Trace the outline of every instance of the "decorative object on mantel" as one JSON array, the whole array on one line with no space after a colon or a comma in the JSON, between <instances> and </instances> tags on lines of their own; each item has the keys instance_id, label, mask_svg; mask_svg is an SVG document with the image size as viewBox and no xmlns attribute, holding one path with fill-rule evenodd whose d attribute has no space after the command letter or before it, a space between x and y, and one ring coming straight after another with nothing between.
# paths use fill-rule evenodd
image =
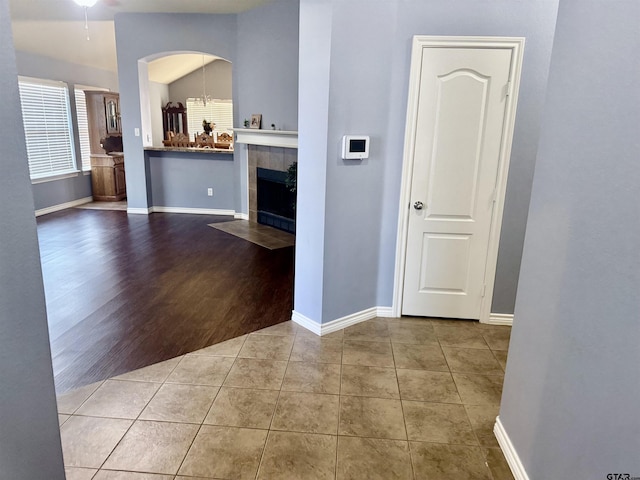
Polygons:
<instances>
[{"instance_id":1,"label":"decorative object on mantel","mask_svg":"<svg viewBox=\"0 0 640 480\"><path fill-rule=\"evenodd\" d=\"M211 135L211 133L215 127L215 123L209 122L205 119L203 119L202 126L206 134Z\"/></svg>"},{"instance_id":2,"label":"decorative object on mantel","mask_svg":"<svg viewBox=\"0 0 640 480\"><path fill-rule=\"evenodd\" d=\"M274 131L276 130L276 126L273 122L271 125L271 130L275 130Z\"/></svg>"},{"instance_id":3,"label":"decorative object on mantel","mask_svg":"<svg viewBox=\"0 0 640 480\"><path fill-rule=\"evenodd\" d=\"M262 115L260 114L252 114L250 128L253 129L260 129L261 127L261 123Z\"/></svg>"},{"instance_id":4,"label":"decorative object on mantel","mask_svg":"<svg viewBox=\"0 0 640 480\"><path fill-rule=\"evenodd\" d=\"M244 122L243 123L245 128L249 128L249 121L248 119L244 119Z\"/></svg>"}]
</instances>

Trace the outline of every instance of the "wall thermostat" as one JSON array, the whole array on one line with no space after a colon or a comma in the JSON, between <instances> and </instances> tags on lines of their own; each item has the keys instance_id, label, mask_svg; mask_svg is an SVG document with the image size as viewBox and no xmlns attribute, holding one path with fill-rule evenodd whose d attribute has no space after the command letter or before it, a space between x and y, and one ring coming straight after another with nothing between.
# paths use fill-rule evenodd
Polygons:
<instances>
[{"instance_id":1,"label":"wall thermostat","mask_svg":"<svg viewBox=\"0 0 640 480\"><path fill-rule=\"evenodd\" d=\"M342 142L342 159L364 159L369 157L369 146L370 140L369 136L355 135L344 135Z\"/></svg>"}]
</instances>

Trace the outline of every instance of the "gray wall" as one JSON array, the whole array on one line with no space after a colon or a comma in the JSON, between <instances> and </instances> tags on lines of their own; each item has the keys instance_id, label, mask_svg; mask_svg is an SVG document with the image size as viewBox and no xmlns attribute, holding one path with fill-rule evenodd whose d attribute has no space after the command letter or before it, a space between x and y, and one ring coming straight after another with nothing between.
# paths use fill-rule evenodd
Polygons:
<instances>
[{"instance_id":1,"label":"gray wall","mask_svg":"<svg viewBox=\"0 0 640 480\"><path fill-rule=\"evenodd\" d=\"M323 264L326 192L327 125L329 105L329 93L327 87L329 80L331 56L331 31L332 11L319 2L302 2L300 6L300 30L301 34L300 49L299 90L299 124L297 198L296 215L296 241L294 307L296 311L315 321L322 319L322 308L324 273Z\"/></svg>"},{"instance_id":2,"label":"gray wall","mask_svg":"<svg viewBox=\"0 0 640 480\"><path fill-rule=\"evenodd\" d=\"M237 15L141 14L117 14L115 23L122 116L124 149L127 172L127 191L130 208L143 208L151 206L151 190L148 186L153 181L146 168L142 139L133 135L134 128L141 128L139 81L137 63L139 59L150 58L164 52L196 51L219 56L232 62L234 114L235 119L255 113L263 113L264 119L292 129L297 129L297 56L289 53L297 51L297 0L278 0L266 6ZM249 213L245 194L247 173L246 150L242 146L234 153L235 210ZM269 52L272 61L259 57L260 52ZM186 191L189 185L175 186Z\"/></svg>"},{"instance_id":3,"label":"gray wall","mask_svg":"<svg viewBox=\"0 0 640 480\"><path fill-rule=\"evenodd\" d=\"M80 165L80 148L77 128L74 89L75 84L105 88L116 91L118 87L116 73L66 62L26 52L16 52L18 71L20 75L66 82L69 89L71 112L74 128L74 142L77 161ZM91 196L91 176L79 173L76 177L50 181L33 185L33 193L36 210L69 202Z\"/></svg>"},{"instance_id":4,"label":"gray wall","mask_svg":"<svg viewBox=\"0 0 640 480\"><path fill-rule=\"evenodd\" d=\"M148 169L151 180L152 204L155 206L234 210L235 203L234 163L232 154L226 154L166 152L147 151L148 163ZM213 188L214 196L207 196L207 188Z\"/></svg>"},{"instance_id":5,"label":"gray wall","mask_svg":"<svg viewBox=\"0 0 640 480\"><path fill-rule=\"evenodd\" d=\"M327 155L323 158L315 152L300 152L300 182L311 182L316 170L304 170L308 165L317 162L326 163L326 218L314 221L327 223L324 233L324 251L299 245L298 257L310 255L324 256L323 323L369 307L392 305L396 239L412 35L458 35L525 36L527 41L512 155L492 311L512 314L534 165L558 0L530 2L457 0L448 2L433 0L388 1L338 0L331 1L301 0L301 23L313 22L313 18L306 19L305 7L314 5L333 16L328 34L331 40L330 79L323 84L300 82L301 113L303 99L313 95L330 97L328 120L324 111L308 112L310 120L300 124L300 138L309 135L328 124ZM362 163L341 161L339 157L339 143L342 135L351 133L369 134L372 139L370 158ZM300 28L300 45L318 41L313 32ZM310 67L317 58L300 55L300 71ZM295 308L303 313L315 307L296 302Z\"/></svg>"},{"instance_id":6,"label":"gray wall","mask_svg":"<svg viewBox=\"0 0 640 480\"><path fill-rule=\"evenodd\" d=\"M267 5L238 15L238 47L235 78L238 88L239 116L235 118L238 125L245 119L250 119L251 114L262 113L262 128L268 128L274 122L279 130L298 130L298 42L299 4L298 0L278 0Z\"/></svg>"},{"instance_id":7,"label":"gray wall","mask_svg":"<svg viewBox=\"0 0 640 480\"><path fill-rule=\"evenodd\" d=\"M217 99L232 99L232 64L224 60L217 60L205 65L206 91L207 95ZM169 97L171 102L180 102L186 105L186 99L192 97L198 97L202 96L203 85L202 78L202 70L201 68L169 84Z\"/></svg>"},{"instance_id":8,"label":"gray wall","mask_svg":"<svg viewBox=\"0 0 640 480\"><path fill-rule=\"evenodd\" d=\"M162 108L169 102L169 86L165 84L149 81L149 95L151 122L152 138L151 144L155 146L163 146L163 140L164 140Z\"/></svg>"},{"instance_id":9,"label":"gray wall","mask_svg":"<svg viewBox=\"0 0 640 480\"><path fill-rule=\"evenodd\" d=\"M640 123L640 71L636 53L640 50L640 3L634 0L561 0L542 132L533 187L516 307L500 417L531 480L568 478L590 480L606 479L608 473L625 473L640 477L640 383L638 369L640 362L640 306L637 295L640 290L640 204L638 200L640 144L637 127Z\"/></svg>"},{"instance_id":10,"label":"gray wall","mask_svg":"<svg viewBox=\"0 0 640 480\"><path fill-rule=\"evenodd\" d=\"M0 43L4 48L0 49L0 90L3 94L0 121L3 126L0 130L0 161L3 166L3 173L0 177L0 201L4 207L0 216L0 307L0 442L0 476L9 480L44 479L61 480L65 479L57 416L42 277L34 214L34 207L27 164L27 157L18 91L16 62L11 34L8 0L0 0Z\"/></svg>"}]
</instances>

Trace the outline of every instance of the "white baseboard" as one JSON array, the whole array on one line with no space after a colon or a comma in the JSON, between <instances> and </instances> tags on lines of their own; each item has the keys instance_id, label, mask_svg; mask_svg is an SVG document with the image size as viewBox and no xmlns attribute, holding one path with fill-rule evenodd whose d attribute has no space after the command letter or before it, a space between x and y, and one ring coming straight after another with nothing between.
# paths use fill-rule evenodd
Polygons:
<instances>
[{"instance_id":1,"label":"white baseboard","mask_svg":"<svg viewBox=\"0 0 640 480\"><path fill-rule=\"evenodd\" d=\"M249 215L245 213L235 213L234 215L234 219L249 220Z\"/></svg>"},{"instance_id":2,"label":"white baseboard","mask_svg":"<svg viewBox=\"0 0 640 480\"><path fill-rule=\"evenodd\" d=\"M151 207L151 212L168 213L193 214L212 215L231 216L235 216L235 210L216 209L194 208L175 207L155 206Z\"/></svg>"},{"instance_id":3,"label":"white baseboard","mask_svg":"<svg viewBox=\"0 0 640 480\"><path fill-rule=\"evenodd\" d=\"M317 322L305 316L294 310L292 313L292 321L318 335L322 336L371 319L378 317L392 317L392 307L371 307L371 308L360 311L323 324Z\"/></svg>"},{"instance_id":4,"label":"white baseboard","mask_svg":"<svg viewBox=\"0 0 640 480\"><path fill-rule=\"evenodd\" d=\"M322 335L321 328L321 324L318 323L310 319L297 311L293 310L292 312L292 316L291 320L295 323L318 335Z\"/></svg>"},{"instance_id":5,"label":"white baseboard","mask_svg":"<svg viewBox=\"0 0 640 480\"><path fill-rule=\"evenodd\" d=\"M70 208L74 207L91 202L94 199L91 197L86 197L61 204L48 207L41 209L35 211L35 216L38 217L47 214Z\"/></svg>"},{"instance_id":6,"label":"white baseboard","mask_svg":"<svg viewBox=\"0 0 640 480\"><path fill-rule=\"evenodd\" d=\"M505 314L491 313L488 324L493 325L497 325L512 326L513 324L514 314Z\"/></svg>"},{"instance_id":7,"label":"white baseboard","mask_svg":"<svg viewBox=\"0 0 640 480\"><path fill-rule=\"evenodd\" d=\"M393 311L393 307L382 307L378 306L377 308L377 312L376 316L378 317L385 318L395 318L396 316Z\"/></svg>"},{"instance_id":8,"label":"white baseboard","mask_svg":"<svg viewBox=\"0 0 640 480\"><path fill-rule=\"evenodd\" d=\"M501 449L510 468L515 479L516 480L530 480L509 437L501 422L499 415L494 426L494 433Z\"/></svg>"},{"instance_id":9,"label":"white baseboard","mask_svg":"<svg viewBox=\"0 0 640 480\"><path fill-rule=\"evenodd\" d=\"M128 207L127 210L127 214L139 214L148 215L152 212L152 208L144 208Z\"/></svg>"}]
</instances>

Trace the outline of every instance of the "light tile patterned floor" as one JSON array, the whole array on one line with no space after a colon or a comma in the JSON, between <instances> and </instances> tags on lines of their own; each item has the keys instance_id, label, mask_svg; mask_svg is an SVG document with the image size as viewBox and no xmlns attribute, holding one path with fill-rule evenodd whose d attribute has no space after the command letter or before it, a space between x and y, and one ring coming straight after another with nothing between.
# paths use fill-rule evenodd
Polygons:
<instances>
[{"instance_id":1,"label":"light tile patterned floor","mask_svg":"<svg viewBox=\"0 0 640 480\"><path fill-rule=\"evenodd\" d=\"M209 224L209 226L216 229L243 239L271 250L293 246L295 245L295 235L277 229L270 226L257 223L257 222L245 220L234 220Z\"/></svg>"},{"instance_id":2,"label":"light tile patterned floor","mask_svg":"<svg viewBox=\"0 0 640 480\"><path fill-rule=\"evenodd\" d=\"M491 430L498 413L510 328L482 325L475 322L403 318L371 320L320 338L289 321L196 352L70 392L58 398L64 457L68 480L138 480L271 479L313 480L317 479L514 480Z\"/></svg>"}]
</instances>

